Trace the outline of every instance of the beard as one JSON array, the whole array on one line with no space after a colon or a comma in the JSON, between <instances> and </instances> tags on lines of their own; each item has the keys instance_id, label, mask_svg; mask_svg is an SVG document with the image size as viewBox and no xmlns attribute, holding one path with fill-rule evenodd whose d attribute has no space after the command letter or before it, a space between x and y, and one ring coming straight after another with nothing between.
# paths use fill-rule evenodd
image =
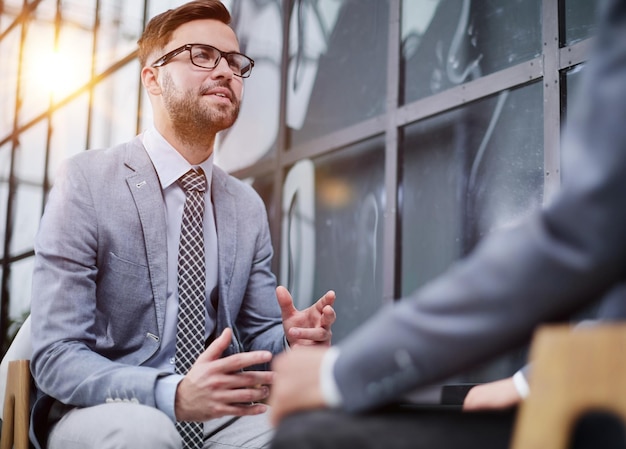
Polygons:
<instances>
[{"instance_id":1,"label":"beard","mask_svg":"<svg viewBox=\"0 0 626 449\"><path fill-rule=\"evenodd\" d=\"M179 141L190 144L206 143L208 139L213 139L216 133L232 126L238 117L240 106L240 102L226 83L218 83L208 87L204 86L196 90L189 89L184 91L177 88L169 74L165 73L163 80L163 101L171 120L173 129ZM206 105L202 100L204 93L217 85L231 90L231 104Z\"/></svg>"}]
</instances>

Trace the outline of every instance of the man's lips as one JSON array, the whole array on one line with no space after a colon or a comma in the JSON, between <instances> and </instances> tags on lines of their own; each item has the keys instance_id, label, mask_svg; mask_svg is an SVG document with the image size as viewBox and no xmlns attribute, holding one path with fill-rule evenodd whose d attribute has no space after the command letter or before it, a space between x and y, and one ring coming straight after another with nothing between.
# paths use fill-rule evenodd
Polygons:
<instances>
[{"instance_id":1,"label":"man's lips","mask_svg":"<svg viewBox=\"0 0 626 449\"><path fill-rule=\"evenodd\" d=\"M214 96L232 101L233 97L232 93L228 88L216 87L218 88L214 88L206 89L206 90L202 92L202 95L210 96Z\"/></svg>"}]
</instances>

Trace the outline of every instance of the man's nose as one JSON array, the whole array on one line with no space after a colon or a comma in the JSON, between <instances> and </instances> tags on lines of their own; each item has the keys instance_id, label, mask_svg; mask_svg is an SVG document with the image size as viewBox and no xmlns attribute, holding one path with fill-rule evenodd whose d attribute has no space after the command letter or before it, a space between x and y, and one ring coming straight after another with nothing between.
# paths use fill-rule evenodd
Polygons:
<instances>
[{"instance_id":1,"label":"man's nose","mask_svg":"<svg viewBox=\"0 0 626 449\"><path fill-rule=\"evenodd\" d=\"M232 78L235 74L229 65L227 59L222 57L216 67L212 71L212 76L217 78L218 77Z\"/></svg>"}]
</instances>

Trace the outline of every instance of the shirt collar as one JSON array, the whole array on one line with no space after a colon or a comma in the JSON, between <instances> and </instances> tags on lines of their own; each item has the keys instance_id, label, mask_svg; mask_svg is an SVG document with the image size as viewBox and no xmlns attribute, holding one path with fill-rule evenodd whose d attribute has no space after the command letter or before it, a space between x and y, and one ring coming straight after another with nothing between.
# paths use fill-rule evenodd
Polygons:
<instances>
[{"instance_id":1,"label":"shirt collar","mask_svg":"<svg viewBox=\"0 0 626 449\"><path fill-rule=\"evenodd\" d=\"M142 135L142 142L154 166L163 189L165 189L175 182L191 168L201 167L205 174L207 182L207 191L210 191L212 176L213 158L213 154L203 162L197 165L192 165L158 132L154 126L150 126Z\"/></svg>"}]
</instances>

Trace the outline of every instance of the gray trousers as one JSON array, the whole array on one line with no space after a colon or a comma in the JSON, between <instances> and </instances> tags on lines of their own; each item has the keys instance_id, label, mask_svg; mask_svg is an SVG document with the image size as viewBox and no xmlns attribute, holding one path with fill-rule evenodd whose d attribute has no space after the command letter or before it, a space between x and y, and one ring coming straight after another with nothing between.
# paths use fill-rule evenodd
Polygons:
<instances>
[{"instance_id":1,"label":"gray trousers","mask_svg":"<svg viewBox=\"0 0 626 449\"><path fill-rule=\"evenodd\" d=\"M76 408L67 413L51 430L48 441L48 449L119 449L123 448L136 449L181 449L181 440L173 422L163 413L156 408L130 403L108 403L86 408ZM205 440L203 449L222 449L245 448L252 449L268 447L273 435L273 430L266 414L242 417L225 417L205 422Z\"/></svg>"}]
</instances>

